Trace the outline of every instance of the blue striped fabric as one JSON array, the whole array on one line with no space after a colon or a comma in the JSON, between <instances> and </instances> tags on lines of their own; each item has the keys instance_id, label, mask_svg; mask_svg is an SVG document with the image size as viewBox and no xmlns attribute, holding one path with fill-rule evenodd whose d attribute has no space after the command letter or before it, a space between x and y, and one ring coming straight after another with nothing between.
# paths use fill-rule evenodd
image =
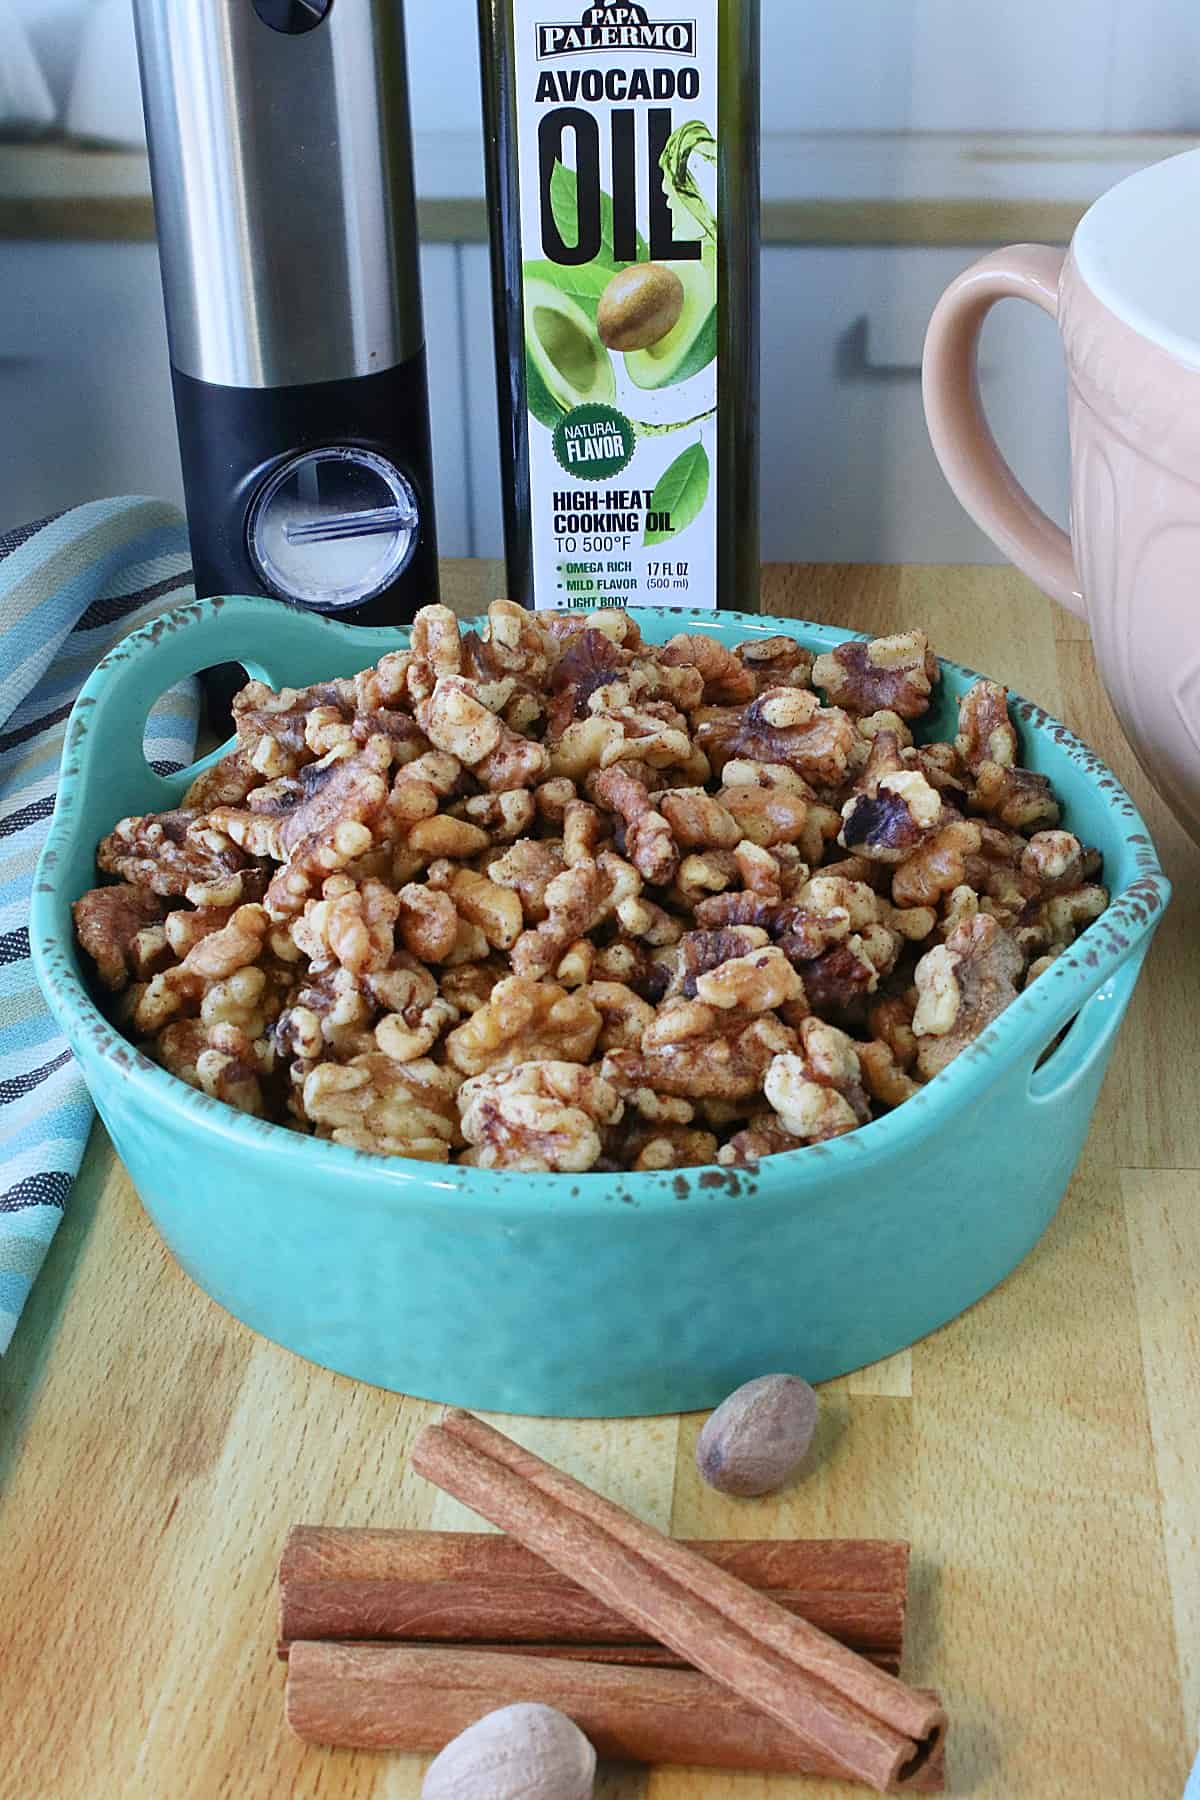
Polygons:
<instances>
[{"instance_id":1,"label":"blue striped fabric","mask_svg":"<svg viewBox=\"0 0 1200 1800\"><path fill-rule=\"evenodd\" d=\"M38 990L29 956L28 916L34 868L52 815L66 720L81 684L101 657L127 632L165 609L194 598L185 524L177 510L151 499L97 501L0 536L0 1354L5 1350L64 1208L93 1121L89 1096ZM162 773L192 761L198 716L194 683L165 694L146 727L146 756Z\"/></svg>"}]
</instances>

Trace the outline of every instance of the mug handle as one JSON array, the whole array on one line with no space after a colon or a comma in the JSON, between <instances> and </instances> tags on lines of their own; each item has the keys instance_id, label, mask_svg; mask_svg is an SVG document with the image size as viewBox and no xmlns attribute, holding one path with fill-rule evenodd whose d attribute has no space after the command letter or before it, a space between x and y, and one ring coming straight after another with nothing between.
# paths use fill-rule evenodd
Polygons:
<instances>
[{"instance_id":1,"label":"mug handle","mask_svg":"<svg viewBox=\"0 0 1200 1800\"><path fill-rule=\"evenodd\" d=\"M994 251L965 270L946 290L932 314L924 346L922 382L926 420L936 456L949 483L964 508L1004 554L1046 592L1080 618L1087 616L1069 535L1036 505L1002 457L983 410L978 375L978 343L984 320L994 304L1006 296L1027 300L1057 320L1059 280L1067 252L1047 246L1028 244Z\"/></svg>"}]
</instances>

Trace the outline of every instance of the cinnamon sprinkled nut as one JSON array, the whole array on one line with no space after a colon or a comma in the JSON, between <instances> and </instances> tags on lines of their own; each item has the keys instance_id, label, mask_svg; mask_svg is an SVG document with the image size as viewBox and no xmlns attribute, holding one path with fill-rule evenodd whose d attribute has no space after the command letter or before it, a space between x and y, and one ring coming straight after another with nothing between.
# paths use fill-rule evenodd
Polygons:
<instances>
[{"instance_id":1,"label":"cinnamon sprinkled nut","mask_svg":"<svg viewBox=\"0 0 1200 1800\"><path fill-rule=\"evenodd\" d=\"M371 1151L500 1168L662 1171L712 1162L739 1168L847 1133L903 1103L959 1053L1108 905L1097 854L1061 825L1049 781L1024 767L1003 686L980 680L961 699L955 742L918 742L939 670L921 630L844 643L816 660L785 633L728 648L701 634L649 646L629 613L535 614L498 599L480 629L463 629L447 607L423 608L404 648L355 675L277 691L252 681L235 700L236 748L193 782L182 808L121 821L98 848L103 884L75 903L76 933L113 1017L149 1056L203 1092L279 1125Z\"/></svg>"}]
</instances>

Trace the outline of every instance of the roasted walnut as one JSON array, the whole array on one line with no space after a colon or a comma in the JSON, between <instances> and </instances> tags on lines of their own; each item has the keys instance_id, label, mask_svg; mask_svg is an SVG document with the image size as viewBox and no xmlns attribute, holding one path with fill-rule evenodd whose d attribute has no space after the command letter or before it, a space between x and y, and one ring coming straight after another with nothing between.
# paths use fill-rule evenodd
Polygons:
<instances>
[{"instance_id":1,"label":"roasted walnut","mask_svg":"<svg viewBox=\"0 0 1200 1800\"><path fill-rule=\"evenodd\" d=\"M427 963L442 963L452 954L458 941L459 915L452 895L420 883L406 883L398 892L397 933L406 950Z\"/></svg>"},{"instance_id":2,"label":"roasted walnut","mask_svg":"<svg viewBox=\"0 0 1200 1800\"><path fill-rule=\"evenodd\" d=\"M810 687L813 662L813 654L793 639L784 635L745 640L736 647L735 654L754 678L756 693L775 686L793 686L804 688Z\"/></svg>"},{"instance_id":3,"label":"roasted walnut","mask_svg":"<svg viewBox=\"0 0 1200 1800\"><path fill-rule=\"evenodd\" d=\"M718 1152L718 1162L726 1166L752 1168L765 1157L804 1147L806 1140L793 1134L784 1127L775 1113L768 1110L757 1116L742 1129L736 1132Z\"/></svg>"},{"instance_id":4,"label":"roasted walnut","mask_svg":"<svg viewBox=\"0 0 1200 1800\"><path fill-rule=\"evenodd\" d=\"M966 769L975 773L985 761L1006 768L1014 767L1017 756L1017 736L1008 714L1008 689L1001 684L981 678L959 699L959 724L954 746Z\"/></svg>"},{"instance_id":5,"label":"roasted walnut","mask_svg":"<svg viewBox=\"0 0 1200 1800\"><path fill-rule=\"evenodd\" d=\"M239 747L199 774L187 789L182 802L182 810L205 814L217 805L240 806L253 788L262 782L264 776L254 766L247 750Z\"/></svg>"},{"instance_id":6,"label":"roasted walnut","mask_svg":"<svg viewBox=\"0 0 1200 1800\"><path fill-rule=\"evenodd\" d=\"M880 1040L874 1040L856 1047L863 1083L869 1098L894 1109L919 1092L919 1086L898 1060L890 1045Z\"/></svg>"},{"instance_id":7,"label":"roasted walnut","mask_svg":"<svg viewBox=\"0 0 1200 1800\"><path fill-rule=\"evenodd\" d=\"M72 911L78 942L95 963L99 982L111 993L121 992L132 979L145 980L173 956L165 929L160 925L166 913L157 895L143 887L117 884L89 891L73 904Z\"/></svg>"},{"instance_id":8,"label":"roasted walnut","mask_svg":"<svg viewBox=\"0 0 1200 1800\"><path fill-rule=\"evenodd\" d=\"M718 1155L718 1139L715 1134L697 1127L671 1122L656 1124L627 1112L625 1118L606 1138L606 1148L618 1168L642 1173L702 1166L716 1162Z\"/></svg>"},{"instance_id":9,"label":"roasted walnut","mask_svg":"<svg viewBox=\"0 0 1200 1800\"><path fill-rule=\"evenodd\" d=\"M445 1042L448 1061L465 1076L544 1059L586 1063L594 1051L603 1023L602 1014L588 997L586 989L570 993L551 981L533 981L514 976L498 982L489 1000L454 1029Z\"/></svg>"},{"instance_id":10,"label":"roasted walnut","mask_svg":"<svg viewBox=\"0 0 1200 1800\"><path fill-rule=\"evenodd\" d=\"M491 1070L466 1082L459 1093L462 1133L471 1148L466 1159L478 1167L508 1170L582 1172L594 1166L601 1154L600 1130L619 1121L623 1105L617 1093L598 1071L573 1062L536 1059L501 1070Z\"/></svg>"},{"instance_id":11,"label":"roasted walnut","mask_svg":"<svg viewBox=\"0 0 1200 1800\"><path fill-rule=\"evenodd\" d=\"M837 707L822 707L816 695L801 688L766 688L745 709L702 709L696 731L696 742L718 772L731 760L744 759L765 764L783 764L817 787L835 787L845 779L856 734L849 716Z\"/></svg>"},{"instance_id":12,"label":"roasted walnut","mask_svg":"<svg viewBox=\"0 0 1200 1800\"><path fill-rule=\"evenodd\" d=\"M604 1058L604 1072L622 1093L645 1086L660 1094L731 1099L747 1098L762 1092L764 1080L774 1058L794 1047L794 1033L769 1013L751 1019L696 1001L679 1000L664 1006L644 1033L640 1051L617 1051Z\"/></svg>"},{"instance_id":13,"label":"roasted walnut","mask_svg":"<svg viewBox=\"0 0 1200 1800\"><path fill-rule=\"evenodd\" d=\"M417 721L432 743L475 771L484 786L494 792L534 787L547 774L548 758L543 745L517 735L483 703L476 684L458 675L439 675L431 695L417 704Z\"/></svg>"},{"instance_id":14,"label":"roasted walnut","mask_svg":"<svg viewBox=\"0 0 1200 1800\"><path fill-rule=\"evenodd\" d=\"M912 1024L918 1044L917 1068L927 1081L943 1069L990 1025L1016 996L1017 983L1024 970L1025 959L1016 943L991 917L981 914L963 921L942 944L930 949L917 965L914 977L919 998Z\"/></svg>"},{"instance_id":15,"label":"roasted walnut","mask_svg":"<svg viewBox=\"0 0 1200 1800\"><path fill-rule=\"evenodd\" d=\"M843 823L839 841L850 853L884 863L900 863L927 839L942 818L941 798L918 770L903 770L882 775L871 790L854 795L842 808Z\"/></svg>"},{"instance_id":16,"label":"roasted walnut","mask_svg":"<svg viewBox=\"0 0 1200 1800\"><path fill-rule=\"evenodd\" d=\"M615 1049L639 1046L644 1032L654 1019L654 1008L623 983L610 981L593 981L582 992L599 1013L603 1022L598 1042L601 1055Z\"/></svg>"},{"instance_id":17,"label":"roasted walnut","mask_svg":"<svg viewBox=\"0 0 1200 1800\"><path fill-rule=\"evenodd\" d=\"M1086 884L1063 894L1054 894L1029 909L1012 933L1026 955L1060 951L1072 944L1080 931L1100 917L1110 903L1107 890L1095 884Z\"/></svg>"},{"instance_id":18,"label":"roasted walnut","mask_svg":"<svg viewBox=\"0 0 1200 1800\"><path fill-rule=\"evenodd\" d=\"M925 632L915 630L884 638L846 641L815 660L812 673L813 684L825 692L830 703L858 715L869 715L886 708L904 719L917 718L928 710L932 688L938 673L936 660L930 652Z\"/></svg>"},{"instance_id":19,"label":"roasted walnut","mask_svg":"<svg viewBox=\"0 0 1200 1800\"><path fill-rule=\"evenodd\" d=\"M813 805L813 797L800 786L794 789L779 786L729 782L727 764L726 781L718 796L722 807L733 821L736 842L744 840L765 848L797 843L804 839Z\"/></svg>"},{"instance_id":20,"label":"roasted walnut","mask_svg":"<svg viewBox=\"0 0 1200 1800\"><path fill-rule=\"evenodd\" d=\"M697 997L710 1006L752 1014L769 1012L785 1004L805 997L805 987L795 969L779 947L769 944L730 958L698 976L695 983Z\"/></svg>"},{"instance_id":21,"label":"roasted walnut","mask_svg":"<svg viewBox=\"0 0 1200 1800\"><path fill-rule=\"evenodd\" d=\"M817 661L785 634L726 648L704 630L649 647L628 612L535 615L500 599L480 629L462 629L448 607L421 609L410 642L354 676L276 692L252 682L236 700L237 747L195 778L181 809L122 822L100 847L100 867L121 883L85 894L75 907L80 948L93 959L116 1021L181 1080L247 1113L360 1149L505 1170L671 1171L717 1160L736 1167L836 1135L906 1101L1105 908L1099 857L1062 828L1048 781L1022 767L1004 687L981 681L962 700L956 743L914 743L912 722L928 712L936 668L922 632L841 645Z\"/></svg>"},{"instance_id":22,"label":"roasted walnut","mask_svg":"<svg viewBox=\"0 0 1200 1800\"><path fill-rule=\"evenodd\" d=\"M126 818L100 844L96 858L100 870L163 897L188 899L195 907L235 905L241 900L262 895L264 869L208 817L181 810L163 814Z\"/></svg>"},{"instance_id":23,"label":"roasted walnut","mask_svg":"<svg viewBox=\"0 0 1200 1800\"><path fill-rule=\"evenodd\" d=\"M969 794L969 803L971 811L992 816L1004 825L1023 831L1036 831L1059 822L1060 810L1048 777L1027 769L1002 766L990 760L978 764Z\"/></svg>"},{"instance_id":24,"label":"roasted walnut","mask_svg":"<svg viewBox=\"0 0 1200 1800\"><path fill-rule=\"evenodd\" d=\"M981 830L977 822L957 819L949 822L927 839L896 869L892 885L892 894L896 905L903 908L937 906L942 896L965 883L967 858L980 854L982 840Z\"/></svg>"},{"instance_id":25,"label":"roasted walnut","mask_svg":"<svg viewBox=\"0 0 1200 1800\"><path fill-rule=\"evenodd\" d=\"M797 1052L780 1056L772 1064L765 1081L765 1095L785 1131L802 1143L817 1143L849 1132L870 1118L854 1042L842 1032L818 1019L806 1019L799 1025Z\"/></svg>"},{"instance_id":26,"label":"roasted walnut","mask_svg":"<svg viewBox=\"0 0 1200 1800\"><path fill-rule=\"evenodd\" d=\"M564 870L547 885L544 897L548 917L533 930L524 931L512 949L512 963L515 973L535 979L550 972L573 943L590 933L615 912L622 901L640 894L641 880L636 870L614 854L603 851L597 859L586 859Z\"/></svg>"},{"instance_id":27,"label":"roasted walnut","mask_svg":"<svg viewBox=\"0 0 1200 1800\"><path fill-rule=\"evenodd\" d=\"M512 841L520 837L532 827L536 814L534 795L527 790L511 790L503 792L475 795L457 803L458 808L468 822L482 829L496 842Z\"/></svg>"},{"instance_id":28,"label":"roasted walnut","mask_svg":"<svg viewBox=\"0 0 1200 1800\"><path fill-rule=\"evenodd\" d=\"M1049 830L1035 833L1021 853L1021 871L1035 882L1038 894L1043 897L1067 893L1080 887L1097 872L1101 862L1098 853L1087 850L1072 833L1060 830Z\"/></svg>"},{"instance_id":29,"label":"roasted walnut","mask_svg":"<svg viewBox=\"0 0 1200 1800\"><path fill-rule=\"evenodd\" d=\"M410 1062L429 1055L445 1028L459 1019L458 1009L437 991L437 983L431 973L419 966L404 966L384 971L370 981L373 997L388 1009L374 1029L375 1042L383 1053L400 1062Z\"/></svg>"},{"instance_id":30,"label":"roasted walnut","mask_svg":"<svg viewBox=\"0 0 1200 1800\"><path fill-rule=\"evenodd\" d=\"M739 655L714 639L697 634L680 634L667 642L658 655L665 665L690 667L698 671L703 681L702 699L705 703L718 705L743 704L754 696L757 690L756 674Z\"/></svg>"},{"instance_id":31,"label":"roasted walnut","mask_svg":"<svg viewBox=\"0 0 1200 1800\"><path fill-rule=\"evenodd\" d=\"M355 693L353 681L328 681L300 690L286 687L276 692L261 682L250 681L234 698L232 711L239 745L261 778L270 781L295 772L301 764L312 759L313 753L306 739L310 716L316 708L330 709L349 720L355 712Z\"/></svg>"},{"instance_id":32,"label":"roasted walnut","mask_svg":"<svg viewBox=\"0 0 1200 1800\"><path fill-rule=\"evenodd\" d=\"M742 957L769 944L770 938L766 929L756 925L740 925L731 927L687 932L678 941L678 954L673 960L673 975L668 992L672 998L678 995L691 999L696 997L698 979L731 959Z\"/></svg>"},{"instance_id":33,"label":"roasted walnut","mask_svg":"<svg viewBox=\"0 0 1200 1800\"><path fill-rule=\"evenodd\" d=\"M348 1063L320 1062L303 1081L303 1111L319 1135L352 1148L434 1162L446 1162L457 1135L456 1076L426 1059L400 1063L380 1050L353 1057Z\"/></svg>"},{"instance_id":34,"label":"roasted walnut","mask_svg":"<svg viewBox=\"0 0 1200 1800\"><path fill-rule=\"evenodd\" d=\"M307 902L302 916L291 923L292 940L314 966L333 960L359 975L369 970L386 969L394 952L395 927L402 902L381 880L366 880L359 886L344 876L336 875L324 882L321 899Z\"/></svg>"},{"instance_id":35,"label":"roasted walnut","mask_svg":"<svg viewBox=\"0 0 1200 1800\"><path fill-rule=\"evenodd\" d=\"M678 870L680 854L671 824L650 798L644 785L617 764L600 772L591 788L598 803L620 816L624 824L625 854L641 876L653 885L668 885Z\"/></svg>"},{"instance_id":36,"label":"roasted walnut","mask_svg":"<svg viewBox=\"0 0 1200 1800\"><path fill-rule=\"evenodd\" d=\"M212 823L235 841L282 864L267 889L266 905L272 917L281 920L300 912L322 881L371 849L374 826L383 816L389 793L386 775L391 762L391 750L386 739L377 736L356 753L340 757L336 752L319 762L304 765L294 789L282 794L272 810L217 808L210 816Z\"/></svg>"}]
</instances>

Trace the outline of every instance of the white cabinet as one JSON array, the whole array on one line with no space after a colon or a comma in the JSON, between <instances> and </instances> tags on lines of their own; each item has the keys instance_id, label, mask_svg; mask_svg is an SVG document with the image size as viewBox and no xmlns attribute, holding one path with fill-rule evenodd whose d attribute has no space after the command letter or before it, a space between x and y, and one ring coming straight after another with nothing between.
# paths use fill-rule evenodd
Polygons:
<instances>
[{"instance_id":1,"label":"white cabinet","mask_svg":"<svg viewBox=\"0 0 1200 1800\"><path fill-rule=\"evenodd\" d=\"M0 530L103 495L143 493L182 503L182 484L176 438L157 253L152 244L0 241ZM470 497L466 481L466 426L456 246L434 244L422 249L422 266L440 544L444 555L466 555L470 546Z\"/></svg>"},{"instance_id":2,"label":"white cabinet","mask_svg":"<svg viewBox=\"0 0 1200 1800\"><path fill-rule=\"evenodd\" d=\"M486 245L459 246L469 448L467 476L472 496L472 554L494 557L503 555L503 521L499 451L497 386L490 259Z\"/></svg>"},{"instance_id":3,"label":"white cabinet","mask_svg":"<svg viewBox=\"0 0 1200 1800\"><path fill-rule=\"evenodd\" d=\"M771 247L763 257L762 528L764 556L774 560L977 561L997 556L954 500L930 451L921 408L919 366L924 327L937 296L973 253L938 249ZM182 501L156 253L149 245L0 243L0 528L105 494L142 492ZM431 245L422 254L439 540L443 554L499 556L503 548L490 276L485 245ZM1004 301L985 329L983 386L996 435L1040 504L1065 519L1067 460L1063 372L1054 326L1030 307Z\"/></svg>"},{"instance_id":4,"label":"white cabinet","mask_svg":"<svg viewBox=\"0 0 1200 1800\"><path fill-rule=\"evenodd\" d=\"M471 527L470 494L465 475L468 461L464 363L459 298L458 248L453 245L426 245L420 254L430 406L433 467L439 550L445 557L470 555Z\"/></svg>"},{"instance_id":5,"label":"white cabinet","mask_svg":"<svg viewBox=\"0 0 1200 1800\"><path fill-rule=\"evenodd\" d=\"M767 560L899 562L971 562L1001 559L954 498L934 458L924 423L919 375L923 337L931 310L946 285L977 253L967 251L878 247L771 249L764 254L762 290L762 543ZM985 401L997 439L1039 504L1065 522L1068 460L1064 378L1057 335L1050 320L1028 305L1006 300L990 317L984 332L980 370Z\"/></svg>"},{"instance_id":6,"label":"white cabinet","mask_svg":"<svg viewBox=\"0 0 1200 1800\"><path fill-rule=\"evenodd\" d=\"M181 502L182 492L156 249L147 244L34 243L0 242L0 529L88 500L121 493L151 495Z\"/></svg>"}]
</instances>

